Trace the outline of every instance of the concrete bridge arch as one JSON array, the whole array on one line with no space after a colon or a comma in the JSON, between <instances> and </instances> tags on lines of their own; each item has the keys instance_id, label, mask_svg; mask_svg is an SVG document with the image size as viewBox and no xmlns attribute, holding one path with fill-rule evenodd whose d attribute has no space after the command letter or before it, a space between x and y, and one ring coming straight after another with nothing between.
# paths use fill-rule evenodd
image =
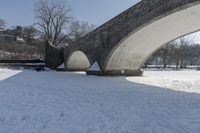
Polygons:
<instances>
[{"instance_id":1,"label":"concrete bridge arch","mask_svg":"<svg viewBox=\"0 0 200 133\"><path fill-rule=\"evenodd\" d=\"M164 45L169 42L183 36L200 30L200 5L194 5L191 7L187 7L186 9L174 12L147 24L138 30L132 32L126 36L112 49L104 63L104 71L108 74L120 74L121 72L126 73L126 70L128 75L134 73L138 74L140 70L143 65L152 54L154 53Z\"/></svg>"},{"instance_id":2,"label":"concrete bridge arch","mask_svg":"<svg viewBox=\"0 0 200 133\"><path fill-rule=\"evenodd\" d=\"M68 70L75 71L73 70L78 71L84 71L86 70L91 66L87 56L86 57L85 53L79 50L76 50L72 52L71 53L68 57L69 58L65 58L64 63L66 69Z\"/></svg>"}]
</instances>

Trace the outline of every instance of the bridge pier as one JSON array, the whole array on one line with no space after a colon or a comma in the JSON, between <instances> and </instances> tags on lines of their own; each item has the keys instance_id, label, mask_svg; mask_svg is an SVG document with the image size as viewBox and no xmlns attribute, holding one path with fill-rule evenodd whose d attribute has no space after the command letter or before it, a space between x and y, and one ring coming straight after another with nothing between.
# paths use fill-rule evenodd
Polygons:
<instances>
[{"instance_id":1,"label":"bridge pier","mask_svg":"<svg viewBox=\"0 0 200 133\"><path fill-rule=\"evenodd\" d=\"M64 62L63 55L63 48L61 47L57 47L52 45L52 44L47 41L46 43L46 47L45 60L45 66L51 69L56 70L58 66L59 66Z\"/></svg>"}]
</instances>

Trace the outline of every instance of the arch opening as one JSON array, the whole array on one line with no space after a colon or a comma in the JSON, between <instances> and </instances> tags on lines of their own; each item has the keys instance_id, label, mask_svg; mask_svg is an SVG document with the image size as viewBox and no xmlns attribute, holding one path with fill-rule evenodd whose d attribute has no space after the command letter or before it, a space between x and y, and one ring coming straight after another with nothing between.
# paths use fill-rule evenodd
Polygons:
<instances>
[{"instance_id":1,"label":"arch opening","mask_svg":"<svg viewBox=\"0 0 200 133\"><path fill-rule=\"evenodd\" d=\"M83 71L87 70L90 66L90 63L86 55L82 51L78 50L76 51L75 51L70 55L68 59L66 59L64 63L65 65L66 70L77 71Z\"/></svg>"},{"instance_id":2,"label":"arch opening","mask_svg":"<svg viewBox=\"0 0 200 133\"><path fill-rule=\"evenodd\" d=\"M143 65L148 58L156 51L168 42L169 42L183 36L200 30L200 5L196 5L186 9L173 13L154 21L149 24L144 26L137 31L136 32L134 31L124 38L110 53L103 66L105 72L108 71L134 71L140 70Z\"/></svg>"},{"instance_id":3,"label":"arch opening","mask_svg":"<svg viewBox=\"0 0 200 133\"><path fill-rule=\"evenodd\" d=\"M161 48L156 51L153 55L149 57L147 61L146 60L143 66L144 69L153 68L166 69L166 68L175 70L180 69L193 69L198 70L200 65L200 32L196 32L189 35L184 36L168 43Z\"/></svg>"}]
</instances>

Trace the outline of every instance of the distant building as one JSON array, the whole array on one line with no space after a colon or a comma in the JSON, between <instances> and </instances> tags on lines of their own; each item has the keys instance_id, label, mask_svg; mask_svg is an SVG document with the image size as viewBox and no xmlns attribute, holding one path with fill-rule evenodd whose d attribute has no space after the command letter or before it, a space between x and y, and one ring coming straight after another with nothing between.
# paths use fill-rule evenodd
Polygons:
<instances>
[{"instance_id":1,"label":"distant building","mask_svg":"<svg viewBox=\"0 0 200 133\"><path fill-rule=\"evenodd\" d=\"M0 30L0 43L23 43L25 42L23 38L19 37L20 36L22 35L22 27L20 26L18 26L14 29L9 30L11 29L4 30L2 27Z\"/></svg>"},{"instance_id":2,"label":"distant building","mask_svg":"<svg viewBox=\"0 0 200 133\"><path fill-rule=\"evenodd\" d=\"M8 35L0 35L0 43L16 43L17 41L17 37L16 36Z\"/></svg>"},{"instance_id":3,"label":"distant building","mask_svg":"<svg viewBox=\"0 0 200 133\"><path fill-rule=\"evenodd\" d=\"M23 38L17 37L16 40L18 43L24 43L25 41Z\"/></svg>"},{"instance_id":4,"label":"distant building","mask_svg":"<svg viewBox=\"0 0 200 133\"><path fill-rule=\"evenodd\" d=\"M0 35L3 34L4 28L0 28Z\"/></svg>"},{"instance_id":5,"label":"distant building","mask_svg":"<svg viewBox=\"0 0 200 133\"><path fill-rule=\"evenodd\" d=\"M16 26L16 28L15 29L11 29L3 30L3 34L6 35L19 36L23 35L22 34L22 27L20 26Z\"/></svg>"}]
</instances>

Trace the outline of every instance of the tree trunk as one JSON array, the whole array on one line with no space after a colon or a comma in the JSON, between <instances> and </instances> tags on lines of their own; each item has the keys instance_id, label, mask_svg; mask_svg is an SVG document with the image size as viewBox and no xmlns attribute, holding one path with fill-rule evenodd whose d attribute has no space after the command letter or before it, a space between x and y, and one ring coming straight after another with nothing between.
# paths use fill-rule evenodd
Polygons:
<instances>
[{"instance_id":1,"label":"tree trunk","mask_svg":"<svg viewBox=\"0 0 200 133\"><path fill-rule=\"evenodd\" d=\"M176 59L176 69L180 68L179 67L179 58L177 54Z\"/></svg>"}]
</instances>

